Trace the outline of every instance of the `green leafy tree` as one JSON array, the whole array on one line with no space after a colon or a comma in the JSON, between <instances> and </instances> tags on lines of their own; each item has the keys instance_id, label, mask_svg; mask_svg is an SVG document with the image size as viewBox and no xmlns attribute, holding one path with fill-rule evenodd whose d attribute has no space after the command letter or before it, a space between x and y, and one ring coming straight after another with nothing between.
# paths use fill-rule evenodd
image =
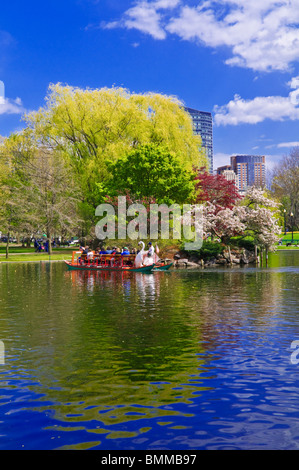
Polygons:
<instances>
[{"instance_id":1,"label":"green leafy tree","mask_svg":"<svg viewBox=\"0 0 299 470\"><path fill-rule=\"evenodd\" d=\"M189 202L194 191L194 174L190 171L184 168L183 165L174 154L167 149L157 144L144 144L132 150L126 155L115 162L108 165L111 177L108 186L111 193L124 193L127 191L138 198L143 197L151 197L155 198L157 202L172 203L185 203Z\"/></svg>"},{"instance_id":2,"label":"green leafy tree","mask_svg":"<svg viewBox=\"0 0 299 470\"><path fill-rule=\"evenodd\" d=\"M72 179L72 174L57 151L49 149L41 145L41 142L36 142L34 134L27 130L23 134L13 135L5 141L1 149L2 156L6 155L7 163L6 177L2 179L2 221L7 227L7 231L25 231L30 234L46 233L49 241L49 253L51 253L51 240L54 235L77 228L78 224L76 189Z\"/></svg>"},{"instance_id":3,"label":"green leafy tree","mask_svg":"<svg viewBox=\"0 0 299 470\"><path fill-rule=\"evenodd\" d=\"M14 138L10 139L2 139L0 149L0 228L2 232L6 234L7 238L6 247L6 258L8 258L9 252L9 243L10 237L15 234L25 233L32 228L25 220L25 212L23 195L19 192L18 177L13 166L13 155L12 151L14 147Z\"/></svg>"},{"instance_id":4,"label":"green leafy tree","mask_svg":"<svg viewBox=\"0 0 299 470\"><path fill-rule=\"evenodd\" d=\"M283 205L282 210L286 209L286 222L290 229L294 223L294 227L299 227L299 147L294 147L288 156L287 154L278 165L273 170L271 190L273 195L281 201ZM290 214L293 213L293 221Z\"/></svg>"}]
</instances>

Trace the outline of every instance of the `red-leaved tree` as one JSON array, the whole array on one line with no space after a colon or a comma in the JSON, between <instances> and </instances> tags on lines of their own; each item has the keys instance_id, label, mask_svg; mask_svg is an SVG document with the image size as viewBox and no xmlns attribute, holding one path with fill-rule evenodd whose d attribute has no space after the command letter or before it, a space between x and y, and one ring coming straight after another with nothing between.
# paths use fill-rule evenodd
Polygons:
<instances>
[{"instance_id":1,"label":"red-leaved tree","mask_svg":"<svg viewBox=\"0 0 299 470\"><path fill-rule=\"evenodd\" d=\"M196 174L194 179L196 182L196 203L202 203L209 202L215 206L220 210L227 208L232 209L238 200L242 198L239 193L234 181L229 181L222 175L217 174L215 175L208 173L205 168L195 169L194 170Z\"/></svg>"}]
</instances>

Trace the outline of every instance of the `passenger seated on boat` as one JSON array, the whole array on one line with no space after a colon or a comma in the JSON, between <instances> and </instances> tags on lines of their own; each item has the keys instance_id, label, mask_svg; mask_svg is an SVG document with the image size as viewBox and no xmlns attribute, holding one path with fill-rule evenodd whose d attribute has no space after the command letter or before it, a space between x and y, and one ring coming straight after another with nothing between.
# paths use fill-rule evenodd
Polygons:
<instances>
[{"instance_id":1,"label":"passenger seated on boat","mask_svg":"<svg viewBox=\"0 0 299 470\"><path fill-rule=\"evenodd\" d=\"M112 254L112 251L111 247L108 246L106 250L106 254Z\"/></svg>"},{"instance_id":2,"label":"passenger seated on boat","mask_svg":"<svg viewBox=\"0 0 299 470\"><path fill-rule=\"evenodd\" d=\"M111 251L111 255L113 255L110 259L110 266L114 266L115 256L114 256L116 253L116 247L113 247Z\"/></svg>"},{"instance_id":3,"label":"passenger seated on boat","mask_svg":"<svg viewBox=\"0 0 299 470\"><path fill-rule=\"evenodd\" d=\"M154 253L154 249L151 242L149 242L148 245L148 251L143 254L143 265L147 266L153 264L154 262L154 257L153 259Z\"/></svg>"},{"instance_id":4,"label":"passenger seated on boat","mask_svg":"<svg viewBox=\"0 0 299 470\"><path fill-rule=\"evenodd\" d=\"M87 260L90 264L91 263L93 262L94 255L93 251L89 251L87 255Z\"/></svg>"},{"instance_id":5,"label":"passenger seated on boat","mask_svg":"<svg viewBox=\"0 0 299 470\"><path fill-rule=\"evenodd\" d=\"M130 252L128 248L126 247L124 247L122 253L120 254L125 255L130 255Z\"/></svg>"},{"instance_id":6,"label":"passenger seated on boat","mask_svg":"<svg viewBox=\"0 0 299 470\"><path fill-rule=\"evenodd\" d=\"M87 259L87 254L83 254L83 252L79 259L79 263L83 265L86 263Z\"/></svg>"},{"instance_id":7,"label":"passenger seated on boat","mask_svg":"<svg viewBox=\"0 0 299 470\"><path fill-rule=\"evenodd\" d=\"M89 246L84 247L86 248L81 247L83 248L82 254L86 254L87 255L89 251Z\"/></svg>"},{"instance_id":8,"label":"passenger seated on boat","mask_svg":"<svg viewBox=\"0 0 299 470\"><path fill-rule=\"evenodd\" d=\"M120 249L116 247L113 247L112 251L112 255L110 259L110 265L113 266L119 266L121 265L120 254L121 256Z\"/></svg>"},{"instance_id":9,"label":"passenger seated on boat","mask_svg":"<svg viewBox=\"0 0 299 470\"><path fill-rule=\"evenodd\" d=\"M152 257L154 254L154 247L153 247L151 242L149 242L148 245L149 249L148 247L148 251L147 255L148 257Z\"/></svg>"}]
</instances>

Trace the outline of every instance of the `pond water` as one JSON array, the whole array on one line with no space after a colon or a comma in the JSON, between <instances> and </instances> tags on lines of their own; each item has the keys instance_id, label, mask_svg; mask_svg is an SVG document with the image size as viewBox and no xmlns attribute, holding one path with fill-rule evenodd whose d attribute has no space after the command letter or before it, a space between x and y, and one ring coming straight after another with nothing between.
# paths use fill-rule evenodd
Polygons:
<instances>
[{"instance_id":1,"label":"pond water","mask_svg":"<svg viewBox=\"0 0 299 470\"><path fill-rule=\"evenodd\" d=\"M44 449L160 450L241 449L299 449L299 356L296 352L299 342L299 251L271 254L268 267L245 267L180 270L142 274L70 272L61 262L20 263L0 264L0 340L4 349L0 371L0 449Z\"/></svg>"}]
</instances>

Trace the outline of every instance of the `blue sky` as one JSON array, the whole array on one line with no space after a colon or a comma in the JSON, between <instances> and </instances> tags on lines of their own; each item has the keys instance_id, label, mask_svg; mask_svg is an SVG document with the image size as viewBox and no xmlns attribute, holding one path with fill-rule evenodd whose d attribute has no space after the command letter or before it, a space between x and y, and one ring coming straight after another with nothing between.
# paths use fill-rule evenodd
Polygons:
<instances>
[{"instance_id":1,"label":"blue sky","mask_svg":"<svg viewBox=\"0 0 299 470\"><path fill-rule=\"evenodd\" d=\"M156 92L177 96L186 106L213 113L214 167L228 163L230 155L247 153L267 156L267 165L269 169L299 143L298 125L299 121L299 0L225 0L219 1L175 0L52 0L43 3L39 0L2 2L0 14L0 78L5 84L5 99L0 100L0 135L6 135L23 127L22 114L43 106L49 84L58 82L73 86L94 88L122 86L136 93Z\"/></svg>"}]
</instances>

